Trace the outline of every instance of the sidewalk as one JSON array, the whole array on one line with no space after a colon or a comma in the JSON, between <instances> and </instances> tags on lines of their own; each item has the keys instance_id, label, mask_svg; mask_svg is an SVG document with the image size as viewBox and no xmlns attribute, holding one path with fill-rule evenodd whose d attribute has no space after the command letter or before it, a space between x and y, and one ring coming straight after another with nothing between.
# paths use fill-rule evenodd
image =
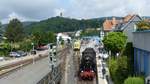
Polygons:
<instances>
[{"instance_id":1,"label":"sidewalk","mask_svg":"<svg viewBox=\"0 0 150 84\"><path fill-rule=\"evenodd\" d=\"M98 84L108 84L105 78L103 78L102 69L102 65L101 61L98 57L98 52L96 57L97 63L97 72L98 80Z\"/></svg>"}]
</instances>

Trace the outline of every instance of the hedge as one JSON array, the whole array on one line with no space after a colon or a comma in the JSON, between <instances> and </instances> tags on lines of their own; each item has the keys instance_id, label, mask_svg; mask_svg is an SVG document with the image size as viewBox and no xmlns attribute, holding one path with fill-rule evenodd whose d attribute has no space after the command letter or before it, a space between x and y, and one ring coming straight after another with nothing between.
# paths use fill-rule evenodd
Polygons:
<instances>
[{"instance_id":1,"label":"hedge","mask_svg":"<svg viewBox=\"0 0 150 84\"><path fill-rule=\"evenodd\" d=\"M124 82L124 84L144 84L144 79L143 79L139 77L128 77Z\"/></svg>"}]
</instances>

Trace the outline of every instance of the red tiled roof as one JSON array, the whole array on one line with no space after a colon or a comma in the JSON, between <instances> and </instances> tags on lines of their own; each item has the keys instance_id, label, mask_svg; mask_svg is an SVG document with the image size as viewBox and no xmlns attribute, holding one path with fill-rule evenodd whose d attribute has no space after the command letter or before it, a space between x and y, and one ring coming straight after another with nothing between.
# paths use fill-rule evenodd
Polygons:
<instances>
[{"instance_id":1,"label":"red tiled roof","mask_svg":"<svg viewBox=\"0 0 150 84\"><path fill-rule=\"evenodd\" d=\"M103 24L104 31L111 31L114 25L114 28L120 21L121 20L116 20L114 17L112 20L108 20L106 19Z\"/></svg>"},{"instance_id":2,"label":"red tiled roof","mask_svg":"<svg viewBox=\"0 0 150 84\"><path fill-rule=\"evenodd\" d=\"M123 23L124 23L128 22L131 18L135 16L136 15L132 15L130 14L126 16L123 18Z\"/></svg>"},{"instance_id":3,"label":"red tiled roof","mask_svg":"<svg viewBox=\"0 0 150 84\"><path fill-rule=\"evenodd\" d=\"M114 27L118 24L121 23L127 23L130 19L134 17L136 15L132 15L130 14L126 16L121 20L116 20L114 17L112 20L108 20L106 19L103 24L103 27L104 31L111 31L113 28Z\"/></svg>"}]
</instances>

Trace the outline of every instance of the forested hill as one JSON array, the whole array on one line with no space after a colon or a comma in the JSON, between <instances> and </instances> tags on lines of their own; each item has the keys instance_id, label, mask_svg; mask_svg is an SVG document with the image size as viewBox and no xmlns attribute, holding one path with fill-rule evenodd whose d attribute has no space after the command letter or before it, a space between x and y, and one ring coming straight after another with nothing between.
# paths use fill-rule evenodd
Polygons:
<instances>
[{"instance_id":1,"label":"forested hill","mask_svg":"<svg viewBox=\"0 0 150 84\"><path fill-rule=\"evenodd\" d=\"M75 30L87 28L97 28L101 26L102 26L102 24L104 20L105 19L98 19L100 18L93 19L89 19L83 20L85 19L80 20L68 18L62 17L60 17L56 16L58 17L53 17L46 20L42 20L42 21L31 24L27 26L26 25L25 31L26 29L26 32L30 33L36 31L46 31L61 32L73 31Z\"/></svg>"}]
</instances>

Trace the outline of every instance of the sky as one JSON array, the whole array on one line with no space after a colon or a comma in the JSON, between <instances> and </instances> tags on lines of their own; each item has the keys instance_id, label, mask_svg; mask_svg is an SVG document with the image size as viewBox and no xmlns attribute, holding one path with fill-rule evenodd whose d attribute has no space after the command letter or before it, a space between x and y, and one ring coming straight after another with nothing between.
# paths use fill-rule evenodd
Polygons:
<instances>
[{"instance_id":1,"label":"sky","mask_svg":"<svg viewBox=\"0 0 150 84\"><path fill-rule=\"evenodd\" d=\"M8 23L11 19L16 18L17 18L22 21L38 21L46 19L52 17L57 16L62 12L64 17L68 17L72 18L83 19L95 18L109 16L124 16L128 14L138 14L141 16L150 16L150 10L149 12L150 6L150 0L0 0L0 21L3 23Z\"/></svg>"}]
</instances>

